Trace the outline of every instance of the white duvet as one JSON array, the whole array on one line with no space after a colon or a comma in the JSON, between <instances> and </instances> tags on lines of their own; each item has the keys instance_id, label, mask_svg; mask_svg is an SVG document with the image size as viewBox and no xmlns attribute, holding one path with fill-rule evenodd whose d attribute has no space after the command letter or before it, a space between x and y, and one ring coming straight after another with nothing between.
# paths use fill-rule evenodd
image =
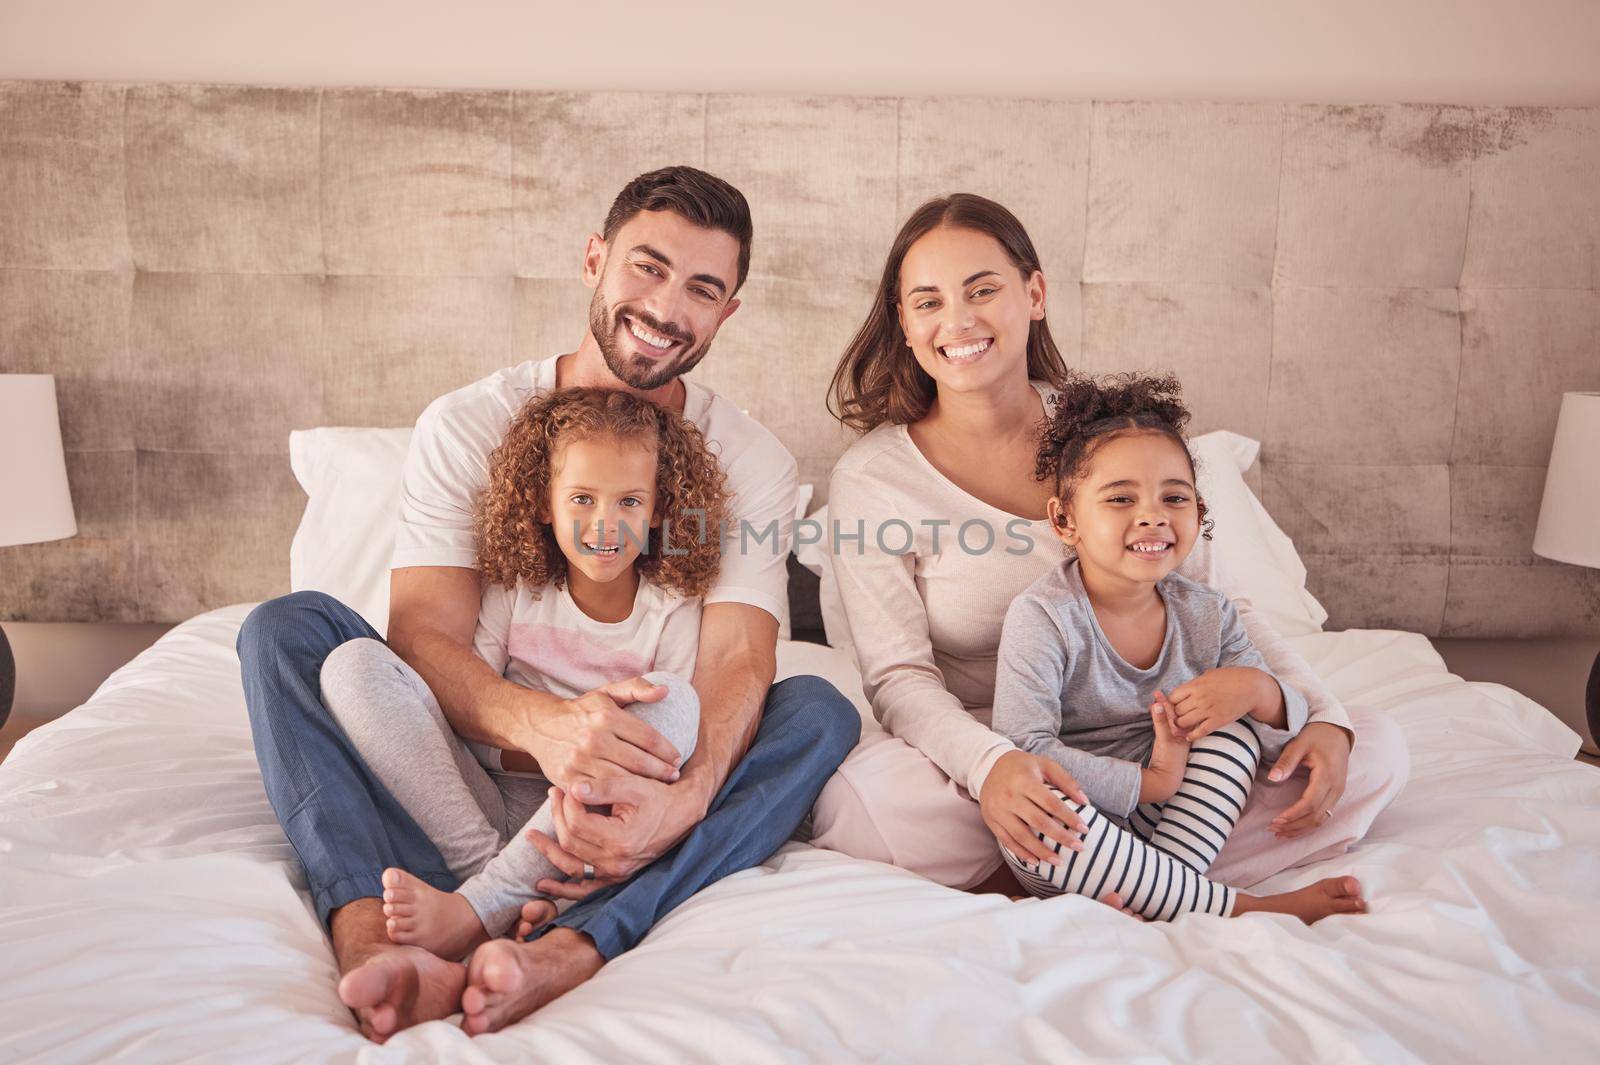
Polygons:
<instances>
[{"instance_id":1,"label":"white duvet","mask_svg":"<svg viewBox=\"0 0 1600 1065\"><path fill-rule=\"evenodd\" d=\"M670 914L637 949L608 965L599 977L508 1032L470 1039L449 1021L419 1026L376 1048L361 1039L335 994L336 969L292 855L265 799L250 743L232 643L245 606L193 618L107 681L85 706L26 737L0 769L0 1061L433 1061L650 1062L1116 1060L1157 1061L1479 1061L1526 1065L1600 1060L1600 772L1572 761L1579 738L1540 707L1505 687L1460 682L1419 635L1373 631L1322 634L1293 641L1342 698L1392 711L1409 738L1415 767L1408 788L1351 854L1268 881L1285 888L1347 870L1364 880L1372 913L1306 928L1285 917L1186 918L1172 925L1142 924L1077 897L1017 903L947 890L890 867L792 844L762 866L724 880ZM828 672L843 686L837 657L824 649L784 644L783 670Z\"/></svg>"}]
</instances>

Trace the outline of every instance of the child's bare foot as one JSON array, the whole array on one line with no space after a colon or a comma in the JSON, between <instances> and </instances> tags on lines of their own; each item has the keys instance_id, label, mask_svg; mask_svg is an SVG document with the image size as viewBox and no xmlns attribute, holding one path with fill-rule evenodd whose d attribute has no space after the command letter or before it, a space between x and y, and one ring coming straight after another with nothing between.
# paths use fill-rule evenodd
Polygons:
<instances>
[{"instance_id":1,"label":"child's bare foot","mask_svg":"<svg viewBox=\"0 0 1600 1065\"><path fill-rule=\"evenodd\" d=\"M1112 891L1101 895L1097 901L1139 921L1144 922L1148 920L1143 915L1132 909L1118 892Z\"/></svg>"},{"instance_id":2,"label":"child's bare foot","mask_svg":"<svg viewBox=\"0 0 1600 1065\"><path fill-rule=\"evenodd\" d=\"M388 938L394 943L421 947L442 958L460 961L475 947L489 939L487 932L467 899L460 894L441 891L401 869L389 868L383 872L384 900L383 910Z\"/></svg>"},{"instance_id":3,"label":"child's bare foot","mask_svg":"<svg viewBox=\"0 0 1600 1065\"><path fill-rule=\"evenodd\" d=\"M1323 880L1302 889L1269 896L1258 897L1239 893L1236 897L1233 917L1256 911L1288 914L1297 917L1309 925L1325 917L1337 914L1353 914L1366 912L1367 906L1362 896L1359 883L1354 877L1336 877Z\"/></svg>"}]
</instances>

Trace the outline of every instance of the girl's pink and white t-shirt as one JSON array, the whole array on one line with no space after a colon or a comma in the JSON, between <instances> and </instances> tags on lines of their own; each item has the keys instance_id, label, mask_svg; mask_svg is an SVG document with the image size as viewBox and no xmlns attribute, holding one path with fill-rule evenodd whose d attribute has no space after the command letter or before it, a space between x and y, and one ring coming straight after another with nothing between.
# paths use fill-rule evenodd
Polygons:
<instances>
[{"instance_id":1,"label":"girl's pink and white t-shirt","mask_svg":"<svg viewBox=\"0 0 1600 1065\"><path fill-rule=\"evenodd\" d=\"M512 682L569 700L608 683L659 670L669 671L687 681L693 680L702 604L699 597L682 597L641 577L631 614L616 624L597 621L578 608L567 587L545 586L533 591L520 582L515 589L490 584L483 593L473 648L480 657Z\"/></svg>"}]
</instances>

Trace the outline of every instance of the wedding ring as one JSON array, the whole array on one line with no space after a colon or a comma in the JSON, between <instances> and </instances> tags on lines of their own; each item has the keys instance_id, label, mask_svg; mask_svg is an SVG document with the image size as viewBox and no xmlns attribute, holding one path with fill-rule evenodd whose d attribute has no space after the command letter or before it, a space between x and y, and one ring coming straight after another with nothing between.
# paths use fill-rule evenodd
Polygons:
<instances>
[{"instance_id":1,"label":"wedding ring","mask_svg":"<svg viewBox=\"0 0 1600 1065\"><path fill-rule=\"evenodd\" d=\"M1332 812L1331 808L1324 811L1323 812L1322 816L1324 820L1330 819L1332 815Z\"/></svg>"},{"instance_id":2,"label":"wedding ring","mask_svg":"<svg viewBox=\"0 0 1600 1065\"><path fill-rule=\"evenodd\" d=\"M585 862L583 868L582 879L586 881L593 880L596 878L595 870L592 864Z\"/></svg>"}]
</instances>

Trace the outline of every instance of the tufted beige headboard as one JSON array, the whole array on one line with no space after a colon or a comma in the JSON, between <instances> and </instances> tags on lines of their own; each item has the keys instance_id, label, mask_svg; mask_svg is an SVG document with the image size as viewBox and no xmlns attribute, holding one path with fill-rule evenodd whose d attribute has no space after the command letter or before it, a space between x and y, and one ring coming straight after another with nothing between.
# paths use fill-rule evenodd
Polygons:
<instances>
[{"instance_id":1,"label":"tufted beige headboard","mask_svg":"<svg viewBox=\"0 0 1600 1065\"><path fill-rule=\"evenodd\" d=\"M823 392L838 353L863 316L897 222L927 195L966 189L999 198L1026 222L1046 261L1053 329L1073 364L1091 370L1168 367L1182 374L1202 431L1224 426L1266 441L1257 483L1266 504L1298 544L1334 626L1390 626L1446 635L1600 634L1600 573L1536 560L1529 549L1560 393L1600 387L1600 110L1373 107L290 89L0 82L0 371L55 373L81 535L71 541L0 551L0 619L166 620L287 590L287 546L304 501L287 465L287 431L317 425L409 425L429 399L504 365L576 346L588 295L576 279L583 240L627 177L670 162L699 164L741 186L753 205L757 240L744 303L697 374L768 424L819 483L848 440L824 411Z\"/></svg>"}]
</instances>

